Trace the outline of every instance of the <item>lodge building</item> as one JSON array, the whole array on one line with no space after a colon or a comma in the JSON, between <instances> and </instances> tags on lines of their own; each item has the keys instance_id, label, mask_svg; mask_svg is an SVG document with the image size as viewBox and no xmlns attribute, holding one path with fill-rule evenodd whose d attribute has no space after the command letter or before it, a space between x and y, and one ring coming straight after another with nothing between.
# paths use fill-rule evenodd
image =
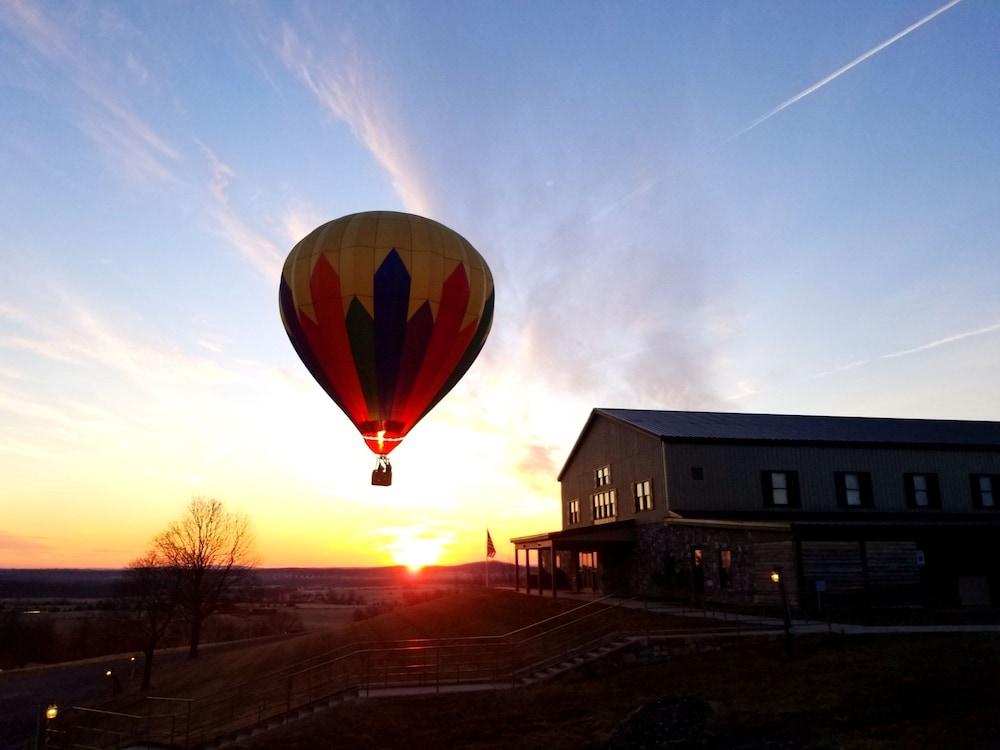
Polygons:
<instances>
[{"instance_id":1,"label":"lodge building","mask_svg":"<svg viewBox=\"0 0 1000 750\"><path fill-rule=\"evenodd\" d=\"M778 597L770 573L780 567L794 606L808 610L824 606L930 605L943 606L1000 604L1000 422L776 415L611 409L593 409L559 476L563 519L561 530L513 539L518 585L556 594L557 589L611 593L673 594L735 604L770 604Z\"/></svg>"}]
</instances>

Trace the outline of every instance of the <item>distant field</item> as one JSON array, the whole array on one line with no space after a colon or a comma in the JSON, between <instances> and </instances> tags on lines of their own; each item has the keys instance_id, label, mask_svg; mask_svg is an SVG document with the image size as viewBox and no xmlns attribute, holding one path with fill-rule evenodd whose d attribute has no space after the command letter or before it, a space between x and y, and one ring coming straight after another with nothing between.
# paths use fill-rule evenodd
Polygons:
<instances>
[{"instance_id":1,"label":"distant field","mask_svg":"<svg viewBox=\"0 0 1000 750\"><path fill-rule=\"evenodd\" d=\"M354 620L354 613L357 608L357 605L338 605L309 604L297 606L293 611L304 630L309 631L328 629L341 629L351 624Z\"/></svg>"}]
</instances>

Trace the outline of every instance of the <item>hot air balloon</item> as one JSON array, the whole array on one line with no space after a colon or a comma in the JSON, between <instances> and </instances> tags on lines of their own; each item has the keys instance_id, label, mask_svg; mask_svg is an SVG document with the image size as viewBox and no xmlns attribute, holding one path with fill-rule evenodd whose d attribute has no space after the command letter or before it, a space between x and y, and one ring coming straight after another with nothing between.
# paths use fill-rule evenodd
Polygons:
<instances>
[{"instance_id":1,"label":"hot air balloon","mask_svg":"<svg viewBox=\"0 0 1000 750\"><path fill-rule=\"evenodd\" d=\"M387 456L422 418L455 386L481 351L491 327L494 305L494 288L491 271L477 250L460 235L436 221L410 214L384 211L352 214L321 225L296 244L285 261L279 288L279 306L283 324L293 347L313 377L353 423L378 460L372 484L391 485L391 468Z\"/></svg>"}]
</instances>

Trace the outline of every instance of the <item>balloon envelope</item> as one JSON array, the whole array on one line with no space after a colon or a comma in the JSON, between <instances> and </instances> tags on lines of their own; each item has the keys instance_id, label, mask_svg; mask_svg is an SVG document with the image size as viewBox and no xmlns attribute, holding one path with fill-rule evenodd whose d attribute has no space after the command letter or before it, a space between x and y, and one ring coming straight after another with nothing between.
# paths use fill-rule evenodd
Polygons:
<instances>
[{"instance_id":1,"label":"balloon envelope","mask_svg":"<svg viewBox=\"0 0 1000 750\"><path fill-rule=\"evenodd\" d=\"M463 237L439 223L419 216L394 212L366 212L343 217L317 227L291 250L284 264L279 291L280 314L291 343L311 374L356 426L369 448L378 455L386 456L425 414L448 393L472 364L484 344L492 323L494 300L493 277L484 259Z\"/></svg>"}]
</instances>

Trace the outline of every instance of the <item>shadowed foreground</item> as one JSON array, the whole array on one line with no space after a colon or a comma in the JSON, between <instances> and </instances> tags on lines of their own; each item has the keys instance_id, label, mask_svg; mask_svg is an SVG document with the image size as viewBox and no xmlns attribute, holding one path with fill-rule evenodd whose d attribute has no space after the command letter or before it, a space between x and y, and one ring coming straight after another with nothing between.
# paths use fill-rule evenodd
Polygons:
<instances>
[{"instance_id":1,"label":"shadowed foreground","mask_svg":"<svg viewBox=\"0 0 1000 750\"><path fill-rule=\"evenodd\" d=\"M1000 737L1000 675L993 667L1000 658L1000 639L990 635L830 640L797 643L795 658L788 658L776 643L679 657L665 663L613 671L597 668L566 681L512 691L353 702L239 744L247 750L270 748L401 748L426 747L501 748L604 748L628 716L647 703L683 698L679 705L705 706L704 727L677 726L672 734L661 726L653 735L673 743L645 747L700 748L994 748Z\"/></svg>"}]
</instances>

